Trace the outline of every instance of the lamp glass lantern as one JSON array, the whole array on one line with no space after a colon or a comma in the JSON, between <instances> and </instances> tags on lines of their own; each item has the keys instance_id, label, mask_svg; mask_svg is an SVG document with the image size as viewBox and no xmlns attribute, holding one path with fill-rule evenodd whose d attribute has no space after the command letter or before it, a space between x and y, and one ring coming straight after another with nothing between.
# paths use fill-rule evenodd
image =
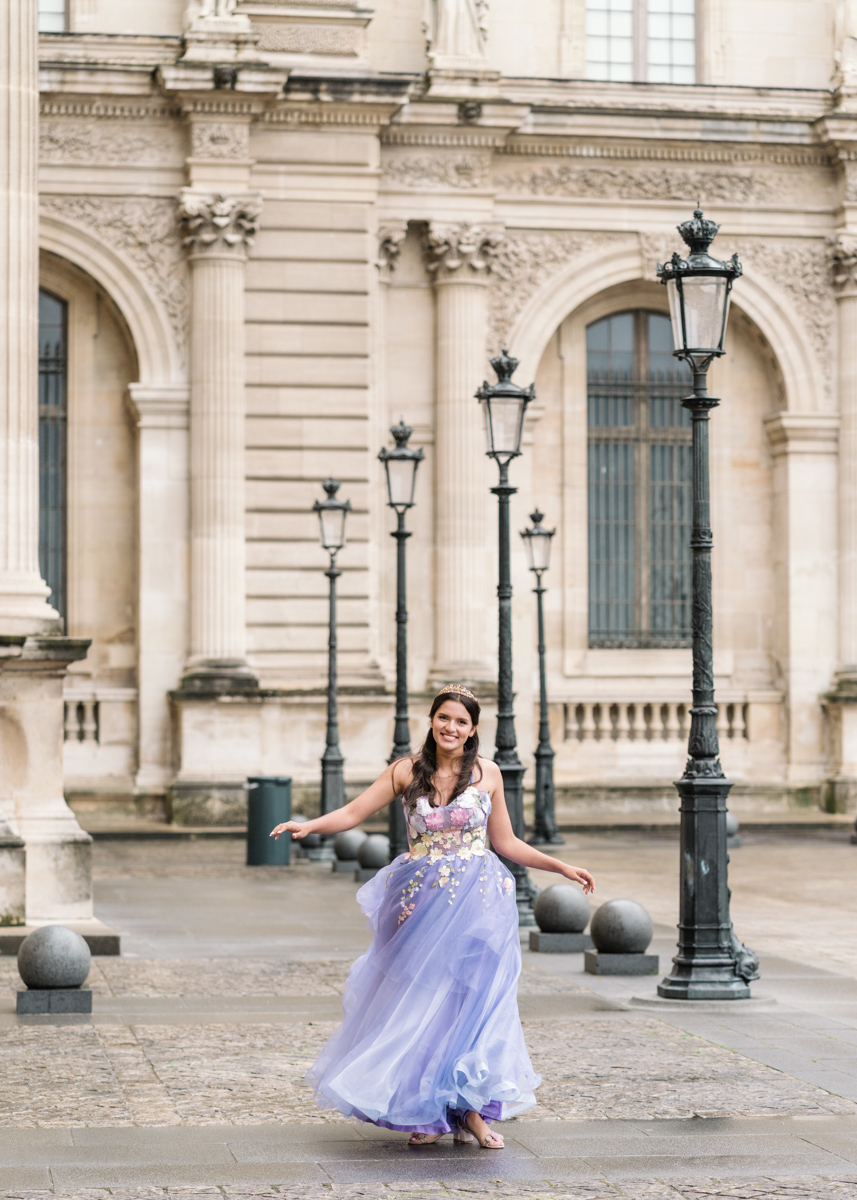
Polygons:
<instances>
[{"instance_id":1,"label":"lamp glass lantern","mask_svg":"<svg viewBox=\"0 0 857 1200\"><path fill-rule=\"evenodd\" d=\"M533 524L520 533L525 543L527 550L529 562L529 569L540 576L549 569L552 540L556 530L544 528L541 523L545 516L538 509L529 516Z\"/></svg>"},{"instance_id":2,"label":"lamp glass lantern","mask_svg":"<svg viewBox=\"0 0 857 1200\"><path fill-rule=\"evenodd\" d=\"M502 354L492 359L491 364L499 378L497 384L491 386L485 381L476 394L482 408L485 427L487 454L499 462L507 462L520 454L525 412L528 404L534 397L533 384L525 389L512 382L511 377L518 365L518 361L509 355L507 350L503 350Z\"/></svg>"},{"instance_id":3,"label":"lamp glass lantern","mask_svg":"<svg viewBox=\"0 0 857 1200\"><path fill-rule=\"evenodd\" d=\"M661 282L667 285L675 355L688 361L694 370L706 370L712 359L721 356L734 280L743 273L737 254L726 262L713 258L707 251L719 229L719 225L705 218L701 209L697 207L692 218L678 226L678 230L691 251L686 260L674 253L669 263L658 264L657 272Z\"/></svg>"},{"instance_id":4,"label":"lamp glass lantern","mask_svg":"<svg viewBox=\"0 0 857 1200\"><path fill-rule=\"evenodd\" d=\"M413 506L416 475L419 464L424 458L424 452L421 448L414 450L407 445L413 430L401 420L399 424L392 427L390 431L397 445L392 449L383 448L377 457L385 466L388 497L388 505L400 514Z\"/></svg>"},{"instance_id":5,"label":"lamp glass lantern","mask_svg":"<svg viewBox=\"0 0 857 1200\"><path fill-rule=\"evenodd\" d=\"M321 546L333 555L343 548L345 541L345 521L347 513L351 510L350 501L336 500L336 493L341 485L339 481L329 478L322 484L327 497L324 501L315 501L314 510L319 515Z\"/></svg>"}]
</instances>

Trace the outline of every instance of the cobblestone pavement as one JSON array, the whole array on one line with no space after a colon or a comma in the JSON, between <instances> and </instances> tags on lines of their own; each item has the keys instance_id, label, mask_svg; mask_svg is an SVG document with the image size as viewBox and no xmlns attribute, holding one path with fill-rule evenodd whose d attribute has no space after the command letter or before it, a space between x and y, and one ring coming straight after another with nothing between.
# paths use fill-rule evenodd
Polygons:
<instances>
[{"instance_id":1,"label":"cobblestone pavement","mask_svg":"<svg viewBox=\"0 0 857 1200\"><path fill-rule=\"evenodd\" d=\"M857 1175L843 1175L837 1178L819 1176L771 1177L719 1180L714 1177L664 1181L653 1178L611 1183L604 1181L571 1184L546 1182L480 1182L476 1184L446 1184L439 1181L418 1184L340 1184L220 1187L138 1187L41 1190L0 1190L3 1200L197 1200L307 1200L473 1200L474 1196L488 1200L722 1200L853 1200L857 1195Z\"/></svg>"}]
</instances>

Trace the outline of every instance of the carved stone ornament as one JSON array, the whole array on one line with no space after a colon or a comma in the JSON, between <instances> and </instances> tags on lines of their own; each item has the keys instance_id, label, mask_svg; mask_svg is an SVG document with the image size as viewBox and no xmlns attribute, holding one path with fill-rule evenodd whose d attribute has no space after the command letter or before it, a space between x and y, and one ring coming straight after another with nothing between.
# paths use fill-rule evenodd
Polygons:
<instances>
[{"instance_id":1,"label":"carved stone ornament","mask_svg":"<svg viewBox=\"0 0 857 1200\"><path fill-rule=\"evenodd\" d=\"M253 242L261 213L261 200L257 197L237 197L220 194L210 195L198 195L187 192L182 199L181 218L185 229L184 244L194 253L229 250L242 252Z\"/></svg>"},{"instance_id":2,"label":"carved stone ornament","mask_svg":"<svg viewBox=\"0 0 857 1200\"><path fill-rule=\"evenodd\" d=\"M249 156L249 128L247 124L223 122L215 123L194 122L192 126L191 151L192 157L196 159L237 160L247 160Z\"/></svg>"},{"instance_id":3,"label":"carved stone ornament","mask_svg":"<svg viewBox=\"0 0 857 1200\"><path fill-rule=\"evenodd\" d=\"M840 297L857 295L857 238L853 235L839 234L833 243L832 255L833 263L833 283L836 294Z\"/></svg>"},{"instance_id":4,"label":"carved stone ornament","mask_svg":"<svg viewBox=\"0 0 857 1200\"><path fill-rule=\"evenodd\" d=\"M449 188L463 190L486 187L490 183L491 167L491 152L479 153L444 154L440 153L386 158L382 164L382 177L386 182L420 190Z\"/></svg>"},{"instance_id":5,"label":"carved stone ornament","mask_svg":"<svg viewBox=\"0 0 857 1200\"><path fill-rule=\"evenodd\" d=\"M129 164L145 166L173 163L180 164L184 157L177 130L174 126L146 127L135 126L121 121L102 122L90 120L73 120L41 121L39 128L39 161L46 163L74 163L122 165Z\"/></svg>"},{"instance_id":6,"label":"carved stone ornament","mask_svg":"<svg viewBox=\"0 0 857 1200\"><path fill-rule=\"evenodd\" d=\"M404 221L386 223L378 228L378 258L375 265L384 273L389 273L394 269L400 253L408 231L408 222Z\"/></svg>"},{"instance_id":7,"label":"carved stone ornament","mask_svg":"<svg viewBox=\"0 0 857 1200\"><path fill-rule=\"evenodd\" d=\"M428 271L440 280L462 270L468 275L483 276L490 270L503 239L499 230L492 230L466 222L458 225L445 225L434 223L427 227L425 235L425 247Z\"/></svg>"},{"instance_id":8,"label":"carved stone ornament","mask_svg":"<svg viewBox=\"0 0 857 1200\"><path fill-rule=\"evenodd\" d=\"M140 272L165 309L180 353L184 357L187 342L188 304L188 281L187 264L182 249L176 200L148 197L99 197L41 195L40 208L87 230L116 251Z\"/></svg>"},{"instance_id":9,"label":"carved stone ornament","mask_svg":"<svg viewBox=\"0 0 857 1200\"><path fill-rule=\"evenodd\" d=\"M493 351L504 344L518 315L530 299L548 280L570 262L599 248L630 242L633 235L604 233L522 232L506 235L492 262L492 284L489 305L489 349Z\"/></svg>"},{"instance_id":10,"label":"carved stone ornament","mask_svg":"<svg viewBox=\"0 0 857 1200\"><path fill-rule=\"evenodd\" d=\"M857 88L857 0L838 0L836 10L834 32L834 60L835 66L832 84L835 88L849 90Z\"/></svg>"},{"instance_id":11,"label":"carved stone ornament","mask_svg":"<svg viewBox=\"0 0 857 1200\"><path fill-rule=\"evenodd\" d=\"M560 162L506 171L497 178L498 189L507 193L554 196L571 198L666 199L694 205L701 197L704 203L718 202L743 204L775 201L782 202L785 197L795 200L817 194L821 182L818 171L789 168L762 169L758 164L721 169L694 169L641 163L639 167L605 165L596 167Z\"/></svg>"},{"instance_id":12,"label":"carved stone ornament","mask_svg":"<svg viewBox=\"0 0 857 1200\"><path fill-rule=\"evenodd\" d=\"M835 357L833 339L836 326L835 298L832 283L831 255L829 243L819 240L789 239L751 239L736 237L730 248L738 250L747 277L753 272L776 285L797 313L801 325L814 352L826 397L832 396ZM740 285L736 285L734 300L740 305Z\"/></svg>"}]
</instances>

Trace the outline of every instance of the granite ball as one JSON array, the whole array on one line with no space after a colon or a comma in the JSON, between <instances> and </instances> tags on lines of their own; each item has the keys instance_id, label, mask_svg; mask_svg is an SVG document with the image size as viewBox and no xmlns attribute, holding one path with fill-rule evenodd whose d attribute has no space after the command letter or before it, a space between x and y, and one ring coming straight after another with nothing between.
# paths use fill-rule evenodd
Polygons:
<instances>
[{"instance_id":1,"label":"granite ball","mask_svg":"<svg viewBox=\"0 0 857 1200\"><path fill-rule=\"evenodd\" d=\"M369 869L379 869L387 865L389 859L390 845L388 835L374 834L367 837L361 844L357 853L357 859L361 867Z\"/></svg>"},{"instance_id":2,"label":"granite ball","mask_svg":"<svg viewBox=\"0 0 857 1200\"><path fill-rule=\"evenodd\" d=\"M727 811L726 816L726 829L728 838L735 837L739 831L739 822L733 813Z\"/></svg>"},{"instance_id":3,"label":"granite ball","mask_svg":"<svg viewBox=\"0 0 857 1200\"><path fill-rule=\"evenodd\" d=\"M643 906L633 900L618 899L604 902L596 911L590 925L590 935L597 950L606 953L617 954L644 953L650 943L653 935L653 928L651 918Z\"/></svg>"},{"instance_id":4,"label":"granite ball","mask_svg":"<svg viewBox=\"0 0 857 1200\"><path fill-rule=\"evenodd\" d=\"M560 883L547 887L537 898L534 908L536 923L541 931L547 933L579 933L584 930L589 920L591 912L589 902L579 887L569 883Z\"/></svg>"},{"instance_id":5,"label":"granite ball","mask_svg":"<svg viewBox=\"0 0 857 1200\"><path fill-rule=\"evenodd\" d=\"M88 977L91 963L91 952L83 937L71 929L58 925L47 925L36 930L25 938L18 951L17 960L19 973L25 985L32 989L76 988L82 985Z\"/></svg>"},{"instance_id":6,"label":"granite ball","mask_svg":"<svg viewBox=\"0 0 857 1200\"><path fill-rule=\"evenodd\" d=\"M365 831L355 828L338 833L334 838L333 847L337 859L341 861L351 861L357 859L360 847L368 839Z\"/></svg>"}]
</instances>

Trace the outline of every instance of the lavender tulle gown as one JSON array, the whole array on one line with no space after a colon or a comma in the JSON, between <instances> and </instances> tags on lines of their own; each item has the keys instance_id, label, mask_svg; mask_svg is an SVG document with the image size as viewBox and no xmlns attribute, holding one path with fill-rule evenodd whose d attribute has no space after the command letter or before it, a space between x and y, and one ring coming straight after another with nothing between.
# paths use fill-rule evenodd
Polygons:
<instances>
[{"instance_id":1,"label":"lavender tulle gown","mask_svg":"<svg viewBox=\"0 0 857 1200\"><path fill-rule=\"evenodd\" d=\"M307 1075L319 1105L386 1128L431 1134L447 1132L471 1109L490 1120L514 1116L535 1105L534 1089L540 1082L528 1057L517 1009L517 984L521 961L514 879L486 844L486 826L491 807L490 796L472 785L446 807L432 808L425 798L405 810L410 848L359 890L356 896L375 934L368 951L352 965L344 993L344 1019Z\"/></svg>"}]
</instances>

